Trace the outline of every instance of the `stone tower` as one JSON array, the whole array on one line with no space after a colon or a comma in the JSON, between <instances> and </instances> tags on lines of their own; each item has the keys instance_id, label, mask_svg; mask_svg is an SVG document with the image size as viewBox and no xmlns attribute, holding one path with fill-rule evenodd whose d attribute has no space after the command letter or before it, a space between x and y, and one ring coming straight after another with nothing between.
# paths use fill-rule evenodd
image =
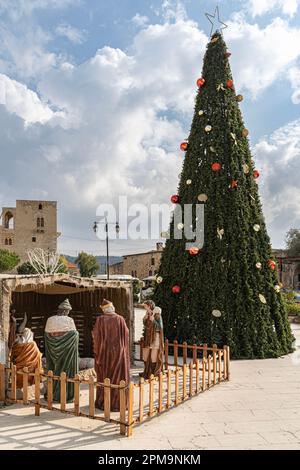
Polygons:
<instances>
[{"instance_id":1,"label":"stone tower","mask_svg":"<svg viewBox=\"0 0 300 470\"><path fill-rule=\"evenodd\" d=\"M21 260L20 265L24 262L28 261L27 251L36 248L41 248L50 252L57 252L57 239L60 234L57 231L57 202L53 201L17 200L15 208L6 207L2 208L2 224L0 224L0 248L13 251L19 255Z\"/></svg>"}]
</instances>

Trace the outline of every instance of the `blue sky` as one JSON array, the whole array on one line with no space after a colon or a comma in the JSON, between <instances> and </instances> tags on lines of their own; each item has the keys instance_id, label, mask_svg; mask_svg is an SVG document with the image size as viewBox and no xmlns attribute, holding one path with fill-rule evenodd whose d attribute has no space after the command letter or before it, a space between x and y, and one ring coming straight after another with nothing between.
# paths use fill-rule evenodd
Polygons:
<instances>
[{"instance_id":1,"label":"blue sky","mask_svg":"<svg viewBox=\"0 0 300 470\"><path fill-rule=\"evenodd\" d=\"M99 254L104 252L104 244L92 238L91 226L98 204L105 202L116 202L116 195L128 195L129 202L158 203L167 202L176 189L182 160L177 144L187 135L191 123L196 79L201 73L203 55L211 28L203 13L213 12L217 2L196 0L0 0L0 204L13 206L15 199L57 199L59 203L60 250L74 255L81 249ZM300 0L219 0L221 17L230 26L223 34L232 53L231 64L236 85L245 98L241 106L256 161L262 175L259 182L266 219L274 247L283 246L286 230L300 225L299 153L300 127L299 113L300 91ZM113 241L112 254L147 250L154 245L154 241Z\"/></svg>"}]
</instances>

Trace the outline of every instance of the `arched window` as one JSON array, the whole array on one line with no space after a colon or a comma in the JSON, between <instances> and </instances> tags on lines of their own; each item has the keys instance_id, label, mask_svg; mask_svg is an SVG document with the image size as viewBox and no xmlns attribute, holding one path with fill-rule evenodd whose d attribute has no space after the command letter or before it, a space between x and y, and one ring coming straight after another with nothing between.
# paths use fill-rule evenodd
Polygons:
<instances>
[{"instance_id":1,"label":"arched window","mask_svg":"<svg viewBox=\"0 0 300 470\"><path fill-rule=\"evenodd\" d=\"M149 276L152 276L153 274L151 269L149 272Z\"/></svg>"},{"instance_id":2,"label":"arched window","mask_svg":"<svg viewBox=\"0 0 300 470\"><path fill-rule=\"evenodd\" d=\"M41 225L41 220L38 216L37 221L37 227L39 228Z\"/></svg>"},{"instance_id":3,"label":"arched window","mask_svg":"<svg viewBox=\"0 0 300 470\"><path fill-rule=\"evenodd\" d=\"M13 244L12 241L11 237L8 241L10 246Z\"/></svg>"},{"instance_id":4,"label":"arched window","mask_svg":"<svg viewBox=\"0 0 300 470\"><path fill-rule=\"evenodd\" d=\"M43 206L40 202L39 206L39 210L42 210L43 208Z\"/></svg>"},{"instance_id":5,"label":"arched window","mask_svg":"<svg viewBox=\"0 0 300 470\"><path fill-rule=\"evenodd\" d=\"M41 227L42 227L46 226L44 224L44 219L42 216L41 221Z\"/></svg>"},{"instance_id":6,"label":"arched window","mask_svg":"<svg viewBox=\"0 0 300 470\"><path fill-rule=\"evenodd\" d=\"M5 242L6 247L8 244L8 239L6 237Z\"/></svg>"},{"instance_id":7,"label":"arched window","mask_svg":"<svg viewBox=\"0 0 300 470\"><path fill-rule=\"evenodd\" d=\"M13 229L14 227L14 218L12 213L11 212L7 212L5 215L4 222L4 227L7 229Z\"/></svg>"}]
</instances>

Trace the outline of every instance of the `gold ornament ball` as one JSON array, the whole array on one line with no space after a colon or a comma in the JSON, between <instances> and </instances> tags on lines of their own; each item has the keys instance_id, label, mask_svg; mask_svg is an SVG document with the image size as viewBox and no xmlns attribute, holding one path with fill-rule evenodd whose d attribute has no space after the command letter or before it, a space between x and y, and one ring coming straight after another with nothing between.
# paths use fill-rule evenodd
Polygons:
<instances>
[{"instance_id":1,"label":"gold ornament ball","mask_svg":"<svg viewBox=\"0 0 300 470\"><path fill-rule=\"evenodd\" d=\"M245 137L247 137L249 134L249 130L245 128L244 128L242 132L242 136Z\"/></svg>"},{"instance_id":2,"label":"gold ornament ball","mask_svg":"<svg viewBox=\"0 0 300 470\"><path fill-rule=\"evenodd\" d=\"M212 127L211 125L207 125L205 128L205 132L209 133L210 131L211 133Z\"/></svg>"},{"instance_id":3,"label":"gold ornament ball","mask_svg":"<svg viewBox=\"0 0 300 470\"><path fill-rule=\"evenodd\" d=\"M179 223L177 226L178 229L181 230L184 228L184 224L183 223Z\"/></svg>"},{"instance_id":4,"label":"gold ornament ball","mask_svg":"<svg viewBox=\"0 0 300 470\"><path fill-rule=\"evenodd\" d=\"M156 283L158 284L162 283L163 279L161 276L158 276L156 279Z\"/></svg>"},{"instance_id":5,"label":"gold ornament ball","mask_svg":"<svg viewBox=\"0 0 300 470\"><path fill-rule=\"evenodd\" d=\"M253 227L253 228L255 232L259 232L260 230L260 225L259 224L255 224Z\"/></svg>"},{"instance_id":6,"label":"gold ornament ball","mask_svg":"<svg viewBox=\"0 0 300 470\"><path fill-rule=\"evenodd\" d=\"M191 185L192 184L192 180L190 179L189 178L186 182L187 185Z\"/></svg>"},{"instance_id":7,"label":"gold ornament ball","mask_svg":"<svg viewBox=\"0 0 300 470\"><path fill-rule=\"evenodd\" d=\"M208 200L208 196L205 194L199 194L198 197L198 201L201 202L206 202Z\"/></svg>"},{"instance_id":8,"label":"gold ornament ball","mask_svg":"<svg viewBox=\"0 0 300 470\"><path fill-rule=\"evenodd\" d=\"M200 115L198 116L202 116L204 113L203 109L202 111L201 109L198 114Z\"/></svg>"},{"instance_id":9,"label":"gold ornament ball","mask_svg":"<svg viewBox=\"0 0 300 470\"><path fill-rule=\"evenodd\" d=\"M243 95L240 94L236 96L236 101L238 102L242 102L244 98Z\"/></svg>"},{"instance_id":10,"label":"gold ornament ball","mask_svg":"<svg viewBox=\"0 0 300 470\"><path fill-rule=\"evenodd\" d=\"M256 263L256 268L259 269L261 269L262 268L262 264L259 262Z\"/></svg>"},{"instance_id":11,"label":"gold ornament ball","mask_svg":"<svg viewBox=\"0 0 300 470\"><path fill-rule=\"evenodd\" d=\"M222 312L219 310L215 309L212 311L212 315L216 318L220 318L222 316Z\"/></svg>"}]
</instances>

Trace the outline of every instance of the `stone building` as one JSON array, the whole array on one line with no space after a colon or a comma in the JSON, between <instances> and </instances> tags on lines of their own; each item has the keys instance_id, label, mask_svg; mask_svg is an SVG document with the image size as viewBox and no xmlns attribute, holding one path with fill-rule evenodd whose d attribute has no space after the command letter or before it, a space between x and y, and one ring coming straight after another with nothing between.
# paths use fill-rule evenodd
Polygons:
<instances>
[{"instance_id":1,"label":"stone building","mask_svg":"<svg viewBox=\"0 0 300 470\"><path fill-rule=\"evenodd\" d=\"M50 252L57 252L57 239L59 235L57 231L57 205L56 201L16 200L16 207L6 207L2 208L0 223L0 248L12 251L18 254L22 263L28 261L27 252L29 249L40 248Z\"/></svg>"},{"instance_id":2,"label":"stone building","mask_svg":"<svg viewBox=\"0 0 300 470\"><path fill-rule=\"evenodd\" d=\"M163 250L163 243L157 243L156 250L152 250L148 252L142 253L132 254L123 256L123 262L115 265L110 265L110 274L123 274L130 275L136 278L143 279L149 276L155 275L158 271L160 263Z\"/></svg>"},{"instance_id":3,"label":"stone building","mask_svg":"<svg viewBox=\"0 0 300 470\"><path fill-rule=\"evenodd\" d=\"M280 281L283 285L284 288L289 288L297 290L300 290L300 256L289 256L286 250L278 249L274 249L273 254L276 259L277 263L279 277Z\"/></svg>"}]
</instances>

